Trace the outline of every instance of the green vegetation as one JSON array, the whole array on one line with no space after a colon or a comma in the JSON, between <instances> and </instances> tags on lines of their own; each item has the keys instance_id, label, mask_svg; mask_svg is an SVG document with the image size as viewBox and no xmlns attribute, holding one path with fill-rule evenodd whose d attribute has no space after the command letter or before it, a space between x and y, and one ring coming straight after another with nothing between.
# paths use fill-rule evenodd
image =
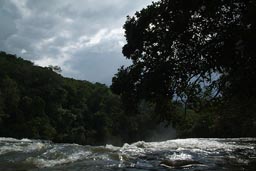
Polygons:
<instances>
[{"instance_id":1,"label":"green vegetation","mask_svg":"<svg viewBox=\"0 0 256 171\"><path fill-rule=\"evenodd\" d=\"M108 87L102 84L98 83L93 84L86 81L80 81L63 77L57 73L55 67L52 66L43 68L38 66L34 66L30 61L26 61L21 58L1 52L0 55L0 137L6 137L44 139L52 140L56 142L66 142L84 144L100 144L109 143L118 144L135 141L139 139L143 139L148 136L148 131L152 130L156 124L146 112L140 114L124 113L122 105L119 96L113 94ZM61 69L57 67L57 72Z\"/></svg>"},{"instance_id":2,"label":"green vegetation","mask_svg":"<svg viewBox=\"0 0 256 171\"><path fill-rule=\"evenodd\" d=\"M177 129L179 137L229 137L256 136L256 50L255 46L256 36L256 0L234 0L220 1L210 0L206 1L162 0L151 5L137 13L132 17L128 17L124 26L127 43L123 48L123 54L134 63L128 67L121 67L113 79L111 90L103 84L64 78L58 74L62 69L56 66L42 67L35 66L30 62L2 52L0 54L0 136L7 136L19 138L25 137L30 138L49 139L58 142L74 142L82 144L98 144L109 143L118 144L146 139L159 124L163 122L171 124Z\"/></svg>"},{"instance_id":3,"label":"green vegetation","mask_svg":"<svg viewBox=\"0 0 256 171\"><path fill-rule=\"evenodd\" d=\"M155 111L160 121L167 120L173 123L179 131L181 137L225 137L256 136L256 55L255 43L256 39L256 0L229 0L221 1L209 0L205 1L199 0L194 1L176 0L164 0L153 3L131 17L128 16L124 26L127 43L123 48L123 54L134 63L128 67L121 67L113 79L112 91L120 95L126 110L131 108L135 109L142 100L155 105Z\"/></svg>"}]
</instances>

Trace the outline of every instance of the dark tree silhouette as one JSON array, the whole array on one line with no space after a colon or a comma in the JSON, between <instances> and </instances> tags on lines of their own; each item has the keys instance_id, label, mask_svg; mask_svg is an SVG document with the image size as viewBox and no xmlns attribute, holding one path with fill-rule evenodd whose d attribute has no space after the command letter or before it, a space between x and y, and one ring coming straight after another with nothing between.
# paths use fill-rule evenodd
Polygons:
<instances>
[{"instance_id":1,"label":"dark tree silhouette","mask_svg":"<svg viewBox=\"0 0 256 171\"><path fill-rule=\"evenodd\" d=\"M191 130L199 131L199 134L192 134L195 136L202 136L202 130L204 130L203 136L242 136L255 135L252 130L256 128L256 116L255 112L256 92L256 48L255 44L256 38L256 0L222 0L218 1L212 0L197 0L193 1L179 0L162 0L158 2L154 2L131 17L129 15L124 26L127 44L123 48L123 52L124 56L132 61L132 65L127 67L121 67L113 78L111 87L113 91L121 96L123 102L127 107L125 108L136 110L141 100L149 101L154 103L156 112L162 120L179 121L180 129L189 130L187 135L191 136ZM180 114L180 106L176 104L182 104L183 114ZM188 118L187 113L191 114Z\"/></svg>"},{"instance_id":2,"label":"dark tree silhouette","mask_svg":"<svg viewBox=\"0 0 256 171\"><path fill-rule=\"evenodd\" d=\"M255 22L256 16L256 8L255 1L230 0L226 1L216 1L212 0L208 1L200 0L190 2L183 0L162 0L151 5L137 13L132 17L128 17L124 26L127 43L123 48L123 55L132 60L133 64L126 68L122 67L114 77L112 87L113 91L122 95L123 99L127 100L127 104L136 101L130 99L148 99L163 103L163 101L178 98L186 104L192 103L203 95L208 95L209 99L226 94L228 90L233 93L237 86L240 88L244 85L249 86L250 90L244 87L243 91L256 93L253 87L255 80L256 63L254 43L256 39L256 26ZM242 84L239 82L243 80Z\"/></svg>"}]
</instances>

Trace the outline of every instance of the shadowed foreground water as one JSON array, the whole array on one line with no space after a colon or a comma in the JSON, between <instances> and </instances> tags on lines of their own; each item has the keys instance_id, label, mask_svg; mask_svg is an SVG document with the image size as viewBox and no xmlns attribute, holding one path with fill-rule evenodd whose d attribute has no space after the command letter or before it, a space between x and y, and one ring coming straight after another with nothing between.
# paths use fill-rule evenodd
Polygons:
<instances>
[{"instance_id":1,"label":"shadowed foreground water","mask_svg":"<svg viewBox=\"0 0 256 171\"><path fill-rule=\"evenodd\" d=\"M73 144L57 144L47 141L33 140L25 139L19 140L11 138L0 138L0 170L3 171L160 171L171 170L175 171L179 170L192 171L237 171L248 170L252 171L256 170L256 138L220 139L179 139L160 142L145 142L141 141L133 144L125 144L121 147L117 147L110 145L93 147L91 146L84 146ZM196 161L200 163L177 167L169 168L159 164L164 161Z\"/></svg>"}]
</instances>

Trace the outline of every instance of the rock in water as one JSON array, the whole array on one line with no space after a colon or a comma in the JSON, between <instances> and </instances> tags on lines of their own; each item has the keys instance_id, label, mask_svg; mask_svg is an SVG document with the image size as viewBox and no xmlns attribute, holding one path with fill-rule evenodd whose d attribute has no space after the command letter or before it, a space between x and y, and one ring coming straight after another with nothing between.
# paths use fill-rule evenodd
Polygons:
<instances>
[{"instance_id":1,"label":"rock in water","mask_svg":"<svg viewBox=\"0 0 256 171\"><path fill-rule=\"evenodd\" d=\"M164 167L173 168L188 167L194 166L203 165L203 164L197 161L191 160L164 160L160 162L160 165Z\"/></svg>"}]
</instances>

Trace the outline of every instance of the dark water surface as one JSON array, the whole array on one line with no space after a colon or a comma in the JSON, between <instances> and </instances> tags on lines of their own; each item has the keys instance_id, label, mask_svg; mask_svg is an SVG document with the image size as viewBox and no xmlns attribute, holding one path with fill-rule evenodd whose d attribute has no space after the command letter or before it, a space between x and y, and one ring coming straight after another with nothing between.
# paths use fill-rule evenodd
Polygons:
<instances>
[{"instance_id":1,"label":"dark water surface","mask_svg":"<svg viewBox=\"0 0 256 171\"><path fill-rule=\"evenodd\" d=\"M189 171L241 171L245 170L252 171L256 171L256 138L218 139L179 139L160 142L145 142L141 141L133 144L125 144L121 147L117 147L110 145L93 147L91 146L84 146L73 144L55 144L51 142L25 139L19 140L11 138L0 138L0 171L165 171L169 170L176 171L180 170ZM168 168L160 164L164 161L193 161L200 162L200 164L194 164L183 166Z\"/></svg>"}]
</instances>

